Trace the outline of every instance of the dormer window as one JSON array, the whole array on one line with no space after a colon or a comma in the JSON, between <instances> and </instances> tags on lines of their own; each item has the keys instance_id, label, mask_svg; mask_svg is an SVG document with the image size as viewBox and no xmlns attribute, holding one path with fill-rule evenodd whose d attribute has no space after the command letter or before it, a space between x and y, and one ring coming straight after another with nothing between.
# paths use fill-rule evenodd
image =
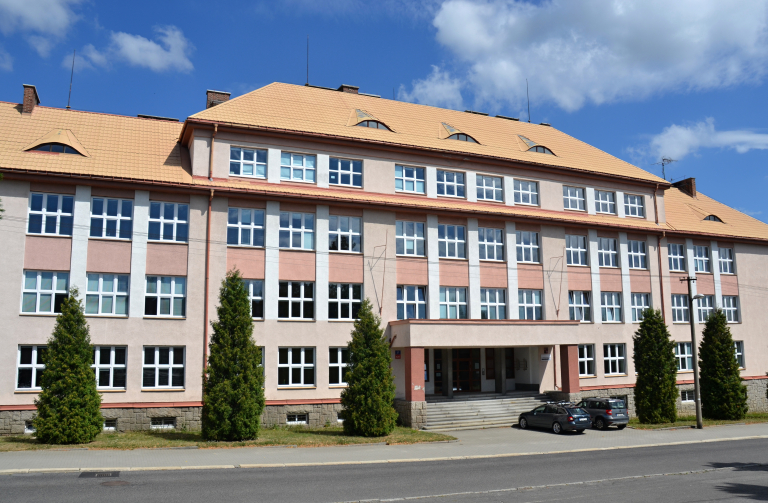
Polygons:
<instances>
[{"instance_id":1,"label":"dormer window","mask_svg":"<svg viewBox=\"0 0 768 503\"><path fill-rule=\"evenodd\" d=\"M378 121L372 120L366 120L357 124L357 126L366 127L377 129L389 130L391 131L387 126L382 123Z\"/></svg>"},{"instance_id":2,"label":"dormer window","mask_svg":"<svg viewBox=\"0 0 768 503\"><path fill-rule=\"evenodd\" d=\"M530 152L544 153L545 154L554 155L552 151L545 147L536 145L528 150Z\"/></svg>"},{"instance_id":3,"label":"dormer window","mask_svg":"<svg viewBox=\"0 0 768 503\"><path fill-rule=\"evenodd\" d=\"M478 143L475 139L468 135L463 133L455 133L448 137L447 139L449 139L463 141L474 143Z\"/></svg>"},{"instance_id":4,"label":"dormer window","mask_svg":"<svg viewBox=\"0 0 768 503\"><path fill-rule=\"evenodd\" d=\"M45 143L43 144L28 150L33 151L40 151L58 153L72 154L81 155L81 154L71 147L60 143Z\"/></svg>"},{"instance_id":5,"label":"dormer window","mask_svg":"<svg viewBox=\"0 0 768 503\"><path fill-rule=\"evenodd\" d=\"M704 220L709 221L719 222L721 223L723 222L720 218L715 215L710 215L706 217L705 216Z\"/></svg>"}]
</instances>

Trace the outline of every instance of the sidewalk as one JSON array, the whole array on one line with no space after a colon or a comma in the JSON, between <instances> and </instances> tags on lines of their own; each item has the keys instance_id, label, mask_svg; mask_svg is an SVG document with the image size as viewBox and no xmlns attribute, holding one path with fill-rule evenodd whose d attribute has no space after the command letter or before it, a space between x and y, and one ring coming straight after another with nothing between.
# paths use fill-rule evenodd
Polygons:
<instances>
[{"instance_id":1,"label":"sidewalk","mask_svg":"<svg viewBox=\"0 0 768 503\"><path fill-rule=\"evenodd\" d=\"M768 438L768 424L762 424L709 427L702 430L689 429L667 430L636 430L632 429L603 431L589 430L580 435L573 434L555 435L547 431L525 430L505 428L451 432L459 440L454 442L407 445L367 445L311 448L275 448L265 447L218 449L141 449L129 451L72 449L10 452L0 453L0 474L43 472L214 469L401 462L517 456L576 451L622 449L689 443Z\"/></svg>"}]
</instances>

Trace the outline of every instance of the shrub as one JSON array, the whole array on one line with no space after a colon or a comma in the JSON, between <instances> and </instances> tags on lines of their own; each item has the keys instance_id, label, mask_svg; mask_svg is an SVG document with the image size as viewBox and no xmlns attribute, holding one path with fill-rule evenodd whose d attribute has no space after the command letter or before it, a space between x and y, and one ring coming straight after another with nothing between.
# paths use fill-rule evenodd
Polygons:
<instances>
[{"instance_id":1,"label":"shrub","mask_svg":"<svg viewBox=\"0 0 768 503\"><path fill-rule=\"evenodd\" d=\"M737 420L744 418L748 409L746 387L742 384L733 341L725 314L720 309L716 309L709 317L706 323L699 352L700 383L702 407L702 415L708 419Z\"/></svg>"},{"instance_id":2,"label":"shrub","mask_svg":"<svg viewBox=\"0 0 768 503\"><path fill-rule=\"evenodd\" d=\"M660 311L649 309L644 311L641 324L633 338L634 347L633 354L637 378L634 392L636 413L641 423L655 424L675 421L677 416L677 392L676 381L677 367L673 343Z\"/></svg>"}]
</instances>

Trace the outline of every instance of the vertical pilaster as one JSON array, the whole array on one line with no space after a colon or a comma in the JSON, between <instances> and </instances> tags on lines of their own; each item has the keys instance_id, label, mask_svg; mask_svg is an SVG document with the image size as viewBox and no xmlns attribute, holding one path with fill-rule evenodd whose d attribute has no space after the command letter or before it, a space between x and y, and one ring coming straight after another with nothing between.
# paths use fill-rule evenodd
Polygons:
<instances>
[{"instance_id":1,"label":"vertical pilaster","mask_svg":"<svg viewBox=\"0 0 768 503\"><path fill-rule=\"evenodd\" d=\"M325 154L318 154L316 158L316 174L317 186L323 188L329 188L329 155Z\"/></svg>"},{"instance_id":2,"label":"vertical pilaster","mask_svg":"<svg viewBox=\"0 0 768 503\"><path fill-rule=\"evenodd\" d=\"M694 260L694 247L692 239L686 239L686 271L689 277L695 278L696 274ZM689 315L692 316L695 324L699 324L697 313L697 301L693 301L693 305ZM691 288L692 296L697 296L697 287L696 282L691 282Z\"/></svg>"},{"instance_id":3,"label":"vertical pilaster","mask_svg":"<svg viewBox=\"0 0 768 503\"><path fill-rule=\"evenodd\" d=\"M141 318L144 314L144 306L147 248L147 237L149 206L149 191L136 190L134 198L133 231L131 253L130 291L129 306L129 317Z\"/></svg>"},{"instance_id":4,"label":"vertical pilaster","mask_svg":"<svg viewBox=\"0 0 768 503\"><path fill-rule=\"evenodd\" d=\"M467 244L468 248L467 252L469 271L469 319L480 319L481 315L481 311L480 304L481 300L480 293L480 272L478 230L478 220L474 218L469 218L468 223Z\"/></svg>"},{"instance_id":5,"label":"vertical pilaster","mask_svg":"<svg viewBox=\"0 0 768 503\"><path fill-rule=\"evenodd\" d=\"M328 319L328 295L329 273L329 207L325 205L318 205L316 209L316 232L315 236L316 244L316 253L315 260L316 266L315 303L315 316L316 320L324 321Z\"/></svg>"},{"instance_id":6,"label":"vertical pilaster","mask_svg":"<svg viewBox=\"0 0 768 503\"><path fill-rule=\"evenodd\" d=\"M466 197L467 201L472 202L477 202L477 184L476 186L477 178L477 174L475 173L465 172L466 192Z\"/></svg>"},{"instance_id":7,"label":"vertical pilaster","mask_svg":"<svg viewBox=\"0 0 768 503\"><path fill-rule=\"evenodd\" d=\"M616 210L618 218L625 218L624 197L624 191L615 191L616 205Z\"/></svg>"},{"instance_id":8,"label":"vertical pilaster","mask_svg":"<svg viewBox=\"0 0 768 503\"><path fill-rule=\"evenodd\" d=\"M280 203L275 201L268 201L266 211L265 248L265 277L264 286L265 296L264 300L265 304L265 319L269 319L274 320L278 318L278 295L277 295L279 284L279 231Z\"/></svg>"},{"instance_id":9,"label":"vertical pilaster","mask_svg":"<svg viewBox=\"0 0 768 503\"><path fill-rule=\"evenodd\" d=\"M711 241L710 246L711 269L713 273L716 307L722 309L723 305L722 288L719 261L719 247L717 241Z\"/></svg>"},{"instance_id":10,"label":"vertical pilaster","mask_svg":"<svg viewBox=\"0 0 768 503\"><path fill-rule=\"evenodd\" d=\"M623 232L619 232L619 240L620 264L622 284L622 315L624 323L632 323L631 312L631 287L628 254L628 244L627 233Z\"/></svg>"},{"instance_id":11,"label":"vertical pilaster","mask_svg":"<svg viewBox=\"0 0 768 503\"><path fill-rule=\"evenodd\" d=\"M437 198L437 174L436 176L437 169L434 167L425 167L426 187L426 196L430 198Z\"/></svg>"},{"instance_id":12,"label":"vertical pilaster","mask_svg":"<svg viewBox=\"0 0 768 503\"><path fill-rule=\"evenodd\" d=\"M586 203L587 213L592 215L596 214L595 195L595 189L591 187L587 187L585 196L586 198Z\"/></svg>"},{"instance_id":13,"label":"vertical pilaster","mask_svg":"<svg viewBox=\"0 0 768 503\"><path fill-rule=\"evenodd\" d=\"M505 249L507 268L507 315L508 319L519 319L518 282L518 273L516 257L516 231L514 222L505 222Z\"/></svg>"},{"instance_id":14,"label":"vertical pilaster","mask_svg":"<svg viewBox=\"0 0 768 503\"><path fill-rule=\"evenodd\" d=\"M589 258L591 278L592 288L592 298L591 302L592 314L592 319L595 324L602 324L601 299L600 273L598 257L598 239L596 230L588 229L589 253Z\"/></svg>"},{"instance_id":15,"label":"vertical pilaster","mask_svg":"<svg viewBox=\"0 0 768 503\"><path fill-rule=\"evenodd\" d=\"M88 239L90 226L90 210L91 188L92 187L77 185L74 202L73 228L71 254L70 277L70 286L78 287L81 299L85 297L86 288Z\"/></svg>"},{"instance_id":16,"label":"vertical pilaster","mask_svg":"<svg viewBox=\"0 0 768 503\"><path fill-rule=\"evenodd\" d=\"M268 148L267 165L267 178L268 182L273 183L280 183L280 175L281 153L281 149Z\"/></svg>"},{"instance_id":17,"label":"vertical pilaster","mask_svg":"<svg viewBox=\"0 0 768 503\"><path fill-rule=\"evenodd\" d=\"M509 206L514 206L514 178L509 176L504 176L503 183L503 192L504 196L505 204Z\"/></svg>"},{"instance_id":18,"label":"vertical pilaster","mask_svg":"<svg viewBox=\"0 0 768 503\"><path fill-rule=\"evenodd\" d=\"M425 401L424 359L424 348L416 347L407 347L402 350L405 357L405 400L414 402Z\"/></svg>"},{"instance_id":19,"label":"vertical pilaster","mask_svg":"<svg viewBox=\"0 0 768 503\"><path fill-rule=\"evenodd\" d=\"M438 239L438 219L437 215L427 215L427 239L426 248L428 263L428 319L440 319L440 285L439 262Z\"/></svg>"}]
</instances>

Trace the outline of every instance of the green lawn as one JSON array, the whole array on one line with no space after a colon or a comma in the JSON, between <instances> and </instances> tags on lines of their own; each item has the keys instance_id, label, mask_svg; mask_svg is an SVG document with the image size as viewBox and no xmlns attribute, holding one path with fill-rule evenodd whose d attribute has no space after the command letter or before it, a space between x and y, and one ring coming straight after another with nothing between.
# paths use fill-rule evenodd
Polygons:
<instances>
[{"instance_id":1,"label":"green lawn","mask_svg":"<svg viewBox=\"0 0 768 503\"><path fill-rule=\"evenodd\" d=\"M685 416L679 417L677 421L673 423L649 424L641 424L637 417L630 418L629 426L636 429L656 429L677 427L696 426L696 416ZM748 423L746 424L768 422L768 413L748 413L745 419L736 421L724 420L717 420L703 419L703 424L705 427L710 426Z\"/></svg>"},{"instance_id":2,"label":"green lawn","mask_svg":"<svg viewBox=\"0 0 768 503\"><path fill-rule=\"evenodd\" d=\"M389 444L407 444L454 440L452 436L415 430L398 426L393 433L385 437L371 438L345 436L341 427L310 428L300 427L264 428L257 440L238 442L207 442L202 440L200 432L168 431L148 431L117 433L101 433L92 443L62 446L41 444L31 435L7 437L0 437L0 452L9 451L70 448L111 449L168 448L177 447L223 448L262 446L284 446L313 447L376 443L385 442Z\"/></svg>"}]
</instances>

